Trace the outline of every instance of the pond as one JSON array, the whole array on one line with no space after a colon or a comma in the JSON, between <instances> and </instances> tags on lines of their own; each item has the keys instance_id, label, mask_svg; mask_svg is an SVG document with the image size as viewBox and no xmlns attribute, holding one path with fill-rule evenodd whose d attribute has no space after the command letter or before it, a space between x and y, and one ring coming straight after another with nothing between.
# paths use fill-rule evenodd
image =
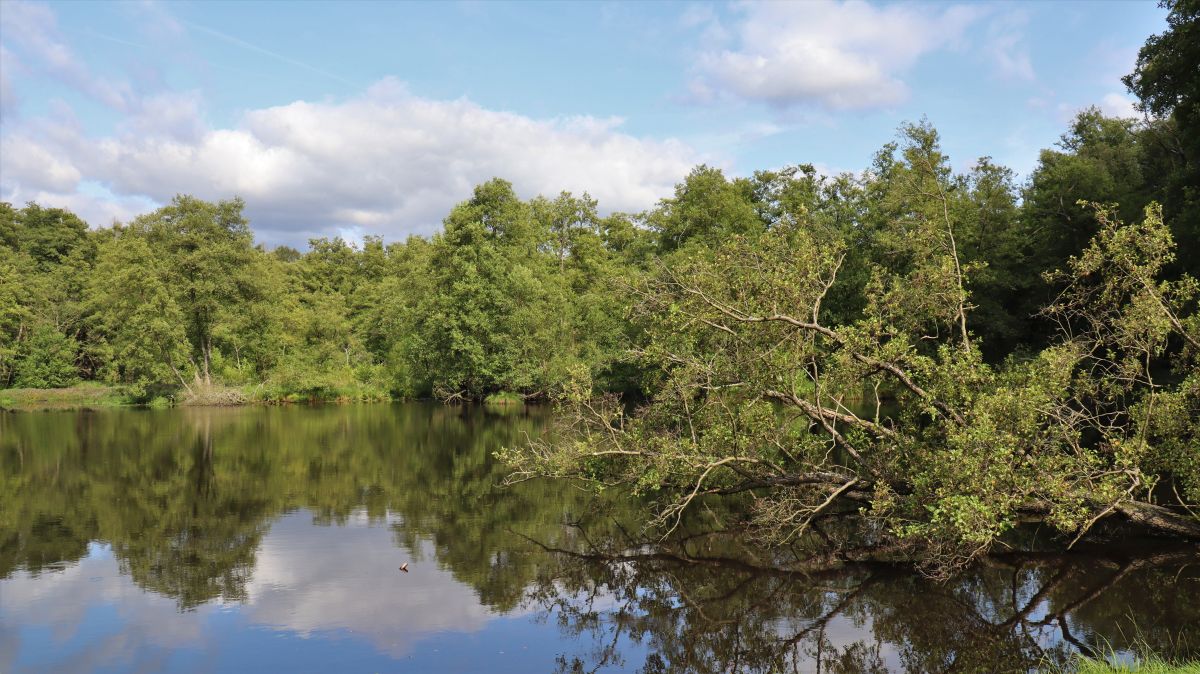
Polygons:
<instances>
[{"instance_id":1,"label":"pond","mask_svg":"<svg viewBox=\"0 0 1200 674\"><path fill-rule=\"evenodd\" d=\"M665 549L609 543L634 537L634 504L615 496L598 501L573 485L535 480L501 488L505 472L491 454L545 432L548 412L533 407L506 411L421 404L0 413L0 672L650 672L813 671L1020 672L1067 660L1072 652L1123 652L1136 644L1194 654L1200 649L1200 571L1195 550L1117 542L1092 552L999 555L947 582L935 582L910 569L859 565L818 573L784 573L748 558L726 559L714 542Z\"/></svg>"}]
</instances>

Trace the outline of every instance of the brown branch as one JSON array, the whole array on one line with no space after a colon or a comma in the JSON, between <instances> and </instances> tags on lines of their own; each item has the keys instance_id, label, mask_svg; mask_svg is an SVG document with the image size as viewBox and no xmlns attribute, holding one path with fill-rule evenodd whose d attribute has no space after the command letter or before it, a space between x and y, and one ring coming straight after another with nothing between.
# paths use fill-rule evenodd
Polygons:
<instances>
[{"instance_id":1,"label":"brown branch","mask_svg":"<svg viewBox=\"0 0 1200 674\"><path fill-rule=\"evenodd\" d=\"M897 435L895 431L852 414L841 413L831 409L809 402L790 393L786 393L774 390L767 390L764 395L768 397L791 403L813 418L832 418L843 423L859 427L875 435L882 437L893 438Z\"/></svg>"}]
</instances>

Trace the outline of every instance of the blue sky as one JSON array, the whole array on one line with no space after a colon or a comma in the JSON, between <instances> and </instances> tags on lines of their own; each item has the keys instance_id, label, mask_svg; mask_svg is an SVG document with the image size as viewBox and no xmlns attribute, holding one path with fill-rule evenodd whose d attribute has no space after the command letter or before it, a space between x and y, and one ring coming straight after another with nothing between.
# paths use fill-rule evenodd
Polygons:
<instances>
[{"instance_id":1,"label":"blue sky","mask_svg":"<svg viewBox=\"0 0 1200 674\"><path fill-rule=\"evenodd\" d=\"M987 154L1025 177L1079 109L1094 104L1111 114L1134 115L1120 77L1130 71L1145 37L1165 29L1165 11L1152 2L923 3L809 2L771 3L417 3L85 2L39 3L0 0L0 200L69 207L98 227L153 209L181 191L212 199L241 195L261 242L301 244L310 236L381 234L390 240L435 231L452 205L468 197L472 186L495 175L511 180L523 196L589 191L605 211L649 208L697 163L715 164L734 176L806 161L826 172L862 170L903 121L927 117L942 133L944 147L960 170Z\"/></svg>"}]
</instances>

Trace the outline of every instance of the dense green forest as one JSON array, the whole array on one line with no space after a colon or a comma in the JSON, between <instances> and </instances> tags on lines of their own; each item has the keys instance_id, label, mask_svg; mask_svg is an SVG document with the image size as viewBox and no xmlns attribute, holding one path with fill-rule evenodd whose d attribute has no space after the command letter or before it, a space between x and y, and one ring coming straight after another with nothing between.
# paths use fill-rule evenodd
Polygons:
<instances>
[{"instance_id":1,"label":"dense green forest","mask_svg":"<svg viewBox=\"0 0 1200 674\"><path fill-rule=\"evenodd\" d=\"M570 436L508 454L519 475L561 475L659 493L658 521L667 529L704 495L753 492L752 526L770 541L792 541L831 508L862 508L903 553L916 543L948 564L975 558L1020 521L1038 519L1074 536L1113 514L1163 533L1200 538L1200 525L1183 507L1200 502L1200 126L1199 3L1170 3L1169 30L1148 40L1126 85L1141 100L1142 120L1082 111L1024 181L986 157L957 172L929 122L906 124L861 173L823 176L806 163L735 178L699 165L647 213L603 215L587 194L522 200L504 179L489 180L446 216L440 234L398 242L313 239L307 251L257 246L239 198L213 203L186 196L124 224L94 230L68 211L31 204L0 210L0 387L62 387L85 379L123 385L134 398L201 402L408 397L476 400L503 393L562 400Z\"/></svg>"}]
</instances>

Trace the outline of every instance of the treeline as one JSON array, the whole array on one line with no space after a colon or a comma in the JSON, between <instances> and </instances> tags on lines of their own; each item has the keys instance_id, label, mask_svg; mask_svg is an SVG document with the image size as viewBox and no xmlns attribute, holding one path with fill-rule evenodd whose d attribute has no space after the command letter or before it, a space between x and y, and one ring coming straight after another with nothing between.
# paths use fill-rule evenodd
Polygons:
<instances>
[{"instance_id":1,"label":"treeline","mask_svg":"<svg viewBox=\"0 0 1200 674\"><path fill-rule=\"evenodd\" d=\"M265 383L282 394L371 396L484 395L502 390L537 396L549 392L573 368L588 368L604 389L636 389L639 375L626 360L639 332L624 319L633 279L659 263L668 266L739 236L803 220L820 240L853 240L841 277L823 308L835 322L859 311L871 267L891 264L888 224L915 207L904 194L924 190L952 212L963 264L978 270L970 284L978 337L991 359L1042 344L1050 331L1034 314L1056 290L1041 278L1081 250L1097 229L1096 218L1077 201L1116 202L1131 218L1156 197L1193 216L1195 204L1168 196L1173 183L1170 123L1111 119L1091 109L1078 116L1057 150L1046 150L1029 182L1018 187L1011 171L983 158L967 174L953 174L929 125L913 125L878 153L870 169L857 176L822 177L806 165L729 180L717 169L699 166L656 208L644 214L599 217L595 200L568 194L522 202L507 182L496 179L478 187L470 200L454 208L439 235L388 244L369 237L360 248L339 239L313 239L307 252L256 247L239 199L212 204L187 196L124 225L92 231L71 212L28 204L24 209L0 206L0 386L56 388L85 378L132 385L146 391ZM1173 217L1175 238L1185 250L1196 251L1195 217Z\"/></svg>"},{"instance_id":2,"label":"treeline","mask_svg":"<svg viewBox=\"0 0 1200 674\"><path fill-rule=\"evenodd\" d=\"M798 224L808 231L815 247L832 250L846 244L838 278L821 305L822 320L835 324L853 319L864 308L873 273L906 268L921 251L896 254L897 222L937 215L950 218L966 285L973 337L992 363L1045 346L1054 327L1038 313L1062 288L1042 278L1081 252L1100 227L1095 213L1079 201L1119 204L1118 216L1134 221L1150 201L1161 201L1180 253L1170 272L1195 271L1200 240L1194 164L1179 150L1189 139L1174 116L1146 121L1109 118L1092 108L1079 114L1056 148L1043 151L1035 172L1019 185L1012 171L983 157L966 173L955 173L928 123L906 125L862 173L822 177L807 164L731 179L714 167L698 166L654 209L640 214L598 215L597 203L585 194L523 200L500 178L485 183L446 217L440 234L391 243L369 236L360 246L335 239L312 239L308 251L256 245L240 199L212 203L181 195L161 209L113 227L93 229L69 211L31 203L22 208L0 204L0 387L64 387L85 380L126 385L140 398L167 395L199 396L214 386L250 387L264 398L483 397L503 391L538 397L551 393L574 372L585 371L601 390L639 391L652 375L637 359L646 328L630 316L640 277L714 253L731 240Z\"/></svg>"}]
</instances>

